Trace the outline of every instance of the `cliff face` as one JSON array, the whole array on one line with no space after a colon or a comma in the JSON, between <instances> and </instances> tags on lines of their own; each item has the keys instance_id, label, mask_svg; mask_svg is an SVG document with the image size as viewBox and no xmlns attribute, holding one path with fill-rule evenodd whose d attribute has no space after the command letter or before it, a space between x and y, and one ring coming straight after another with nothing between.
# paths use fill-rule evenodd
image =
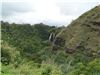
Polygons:
<instances>
[{"instance_id":1,"label":"cliff face","mask_svg":"<svg viewBox=\"0 0 100 75\"><path fill-rule=\"evenodd\" d=\"M72 22L69 26L64 29L57 35L55 40L54 41L54 45L53 49L55 49L55 47L57 47L56 49L62 48L67 52L72 53L77 50L83 50L90 51L96 53L100 53L100 5L98 6L97 6L89 11L85 13L77 19Z\"/></svg>"}]
</instances>

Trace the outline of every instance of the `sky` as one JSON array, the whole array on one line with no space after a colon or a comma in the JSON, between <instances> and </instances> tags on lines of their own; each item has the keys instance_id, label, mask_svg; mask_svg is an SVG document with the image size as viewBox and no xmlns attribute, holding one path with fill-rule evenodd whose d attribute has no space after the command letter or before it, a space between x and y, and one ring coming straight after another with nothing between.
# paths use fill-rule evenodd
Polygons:
<instances>
[{"instance_id":1,"label":"sky","mask_svg":"<svg viewBox=\"0 0 100 75\"><path fill-rule=\"evenodd\" d=\"M0 17L0 20L6 21L11 23L15 22L16 23L27 23L31 24L42 23L50 25L61 26L63 25L66 26L73 20L74 20L87 11L98 5L100 5L100 0L3 0L0 2L1 10L0 8L0 13L2 17Z\"/></svg>"}]
</instances>

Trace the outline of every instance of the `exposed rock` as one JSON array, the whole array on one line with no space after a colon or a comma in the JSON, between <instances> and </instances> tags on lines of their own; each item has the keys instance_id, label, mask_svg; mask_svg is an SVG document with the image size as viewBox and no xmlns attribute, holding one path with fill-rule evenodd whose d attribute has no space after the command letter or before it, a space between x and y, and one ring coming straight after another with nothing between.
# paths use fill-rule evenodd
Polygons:
<instances>
[{"instance_id":1,"label":"exposed rock","mask_svg":"<svg viewBox=\"0 0 100 75\"><path fill-rule=\"evenodd\" d=\"M54 45L55 45L59 46L64 47L65 43L65 40L59 37L55 37L57 38L54 40Z\"/></svg>"},{"instance_id":2,"label":"exposed rock","mask_svg":"<svg viewBox=\"0 0 100 75\"><path fill-rule=\"evenodd\" d=\"M75 52L75 50L74 49L70 49L66 47L65 46L65 51L66 53L70 53L71 54Z\"/></svg>"},{"instance_id":3,"label":"exposed rock","mask_svg":"<svg viewBox=\"0 0 100 75\"><path fill-rule=\"evenodd\" d=\"M52 50L55 51L57 51L60 47L64 47L65 43L65 40L61 38L57 37L56 37L53 42L53 46Z\"/></svg>"}]
</instances>

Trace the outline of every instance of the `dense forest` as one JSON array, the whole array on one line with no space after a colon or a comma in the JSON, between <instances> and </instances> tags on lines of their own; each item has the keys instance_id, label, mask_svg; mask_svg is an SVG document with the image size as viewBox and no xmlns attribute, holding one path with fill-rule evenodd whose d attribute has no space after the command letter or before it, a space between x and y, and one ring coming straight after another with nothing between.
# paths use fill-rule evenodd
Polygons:
<instances>
[{"instance_id":1,"label":"dense forest","mask_svg":"<svg viewBox=\"0 0 100 75\"><path fill-rule=\"evenodd\" d=\"M46 25L42 23L32 25L28 24L22 24L10 23L2 21L1 22L1 75L100 75L100 6L96 6L96 7L89 11L84 14L77 19L75 20L67 27L61 26L63 27L58 27L54 26Z\"/></svg>"}]
</instances>

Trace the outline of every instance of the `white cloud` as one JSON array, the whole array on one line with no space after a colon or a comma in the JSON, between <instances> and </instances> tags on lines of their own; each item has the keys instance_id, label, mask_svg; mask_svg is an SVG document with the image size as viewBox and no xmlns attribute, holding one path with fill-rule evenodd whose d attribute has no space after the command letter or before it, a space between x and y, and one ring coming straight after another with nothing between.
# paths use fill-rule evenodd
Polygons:
<instances>
[{"instance_id":1,"label":"white cloud","mask_svg":"<svg viewBox=\"0 0 100 75\"><path fill-rule=\"evenodd\" d=\"M3 15L2 14L3 18L2 19L6 21L20 23L29 23L33 24L36 23L43 22L47 24L56 25L68 25L72 20L76 18L80 15L88 10L89 10L95 6L99 4L100 4L99 2L100 2L99 0L91 0L91 2L86 0L82 1L78 0L3 0L2 3L4 5L1 5L5 8L2 9ZM6 1L6 5L5 3Z\"/></svg>"}]
</instances>

